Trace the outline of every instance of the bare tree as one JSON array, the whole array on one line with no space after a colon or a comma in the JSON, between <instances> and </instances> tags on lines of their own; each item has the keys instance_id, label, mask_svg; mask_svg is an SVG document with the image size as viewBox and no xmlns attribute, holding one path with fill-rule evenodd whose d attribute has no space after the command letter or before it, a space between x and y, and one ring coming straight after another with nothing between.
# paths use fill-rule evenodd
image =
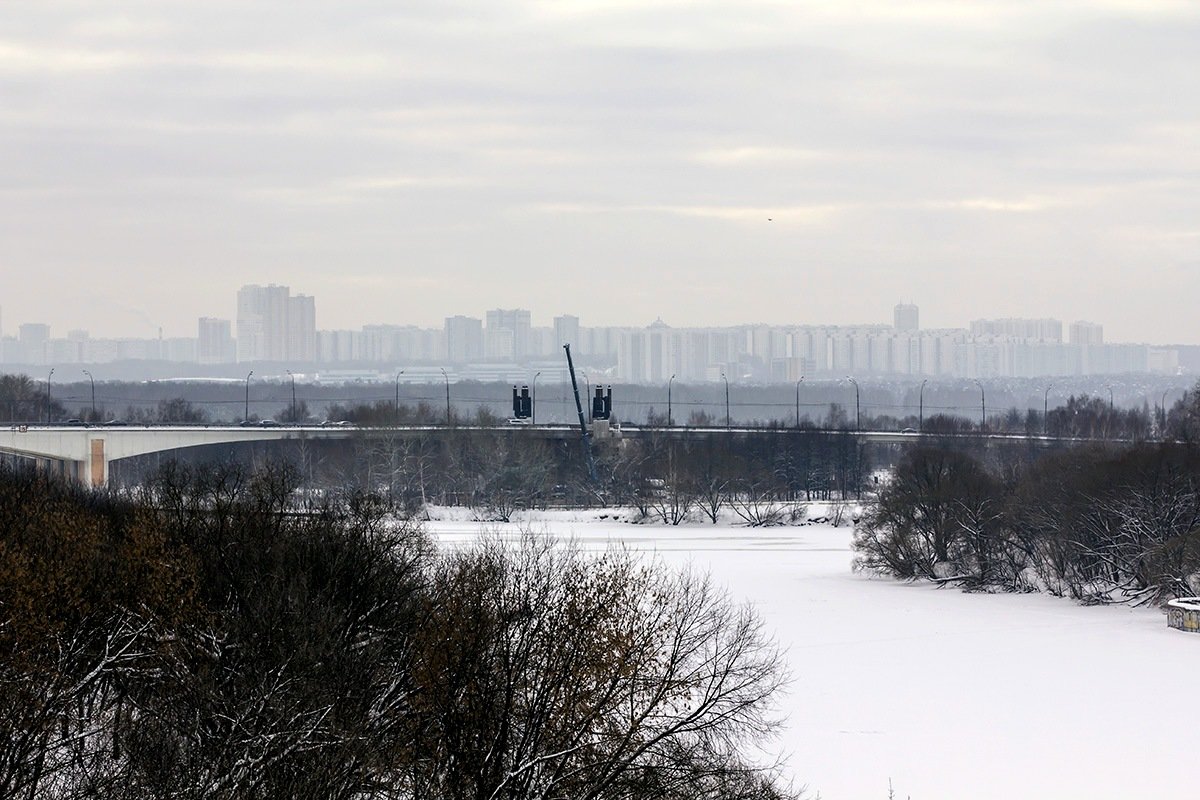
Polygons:
<instances>
[{"instance_id":1,"label":"bare tree","mask_svg":"<svg viewBox=\"0 0 1200 800\"><path fill-rule=\"evenodd\" d=\"M769 768L755 768L735 756L741 746L777 729L769 703L784 679L779 655L750 609L734 605L704 577L691 573L670 573L660 565L636 563L627 553L612 552L593 559L572 548L529 536L516 546L493 539L443 558L433 584L439 587L430 632L438 632L437 647L421 648L430 658L418 671L429 717L421 750L428 755L413 786L420 796L520 798L541 797L606 798L683 797L699 786L738 782L771 784ZM751 797L776 797L764 791Z\"/></svg>"}]
</instances>

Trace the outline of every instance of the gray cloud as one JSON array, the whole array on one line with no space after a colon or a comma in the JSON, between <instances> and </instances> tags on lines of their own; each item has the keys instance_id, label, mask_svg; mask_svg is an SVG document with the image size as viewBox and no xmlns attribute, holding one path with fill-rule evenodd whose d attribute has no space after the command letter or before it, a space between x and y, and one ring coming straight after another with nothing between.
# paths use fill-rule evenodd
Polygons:
<instances>
[{"instance_id":1,"label":"gray cloud","mask_svg":"<svg viewBox=\"0 0 1200 800\"><path fill-rule=\"evenodd\" d=\"M530 307L541 322L565 310L592 324L644 323L660 315L672 324L881 321L900 296L919 302L930 325L957 325L979 315L1049 315L1105 321L1110 338L1198 341L1191 318L1200 240L1200 10L1186 2L660 2L303 2L12 3L0 6L0 260L9 279L5 322L41 320L104 334L131 332L128 319L86 299L115 296L161 320L170 333L187 333L198 315L233 315L233 293L240 283L277 281L316 295L323 328L382 321L439 324L442 316L512 305ZM59 293L23 276L52 277Z\"/></svg>"}]
</instances>

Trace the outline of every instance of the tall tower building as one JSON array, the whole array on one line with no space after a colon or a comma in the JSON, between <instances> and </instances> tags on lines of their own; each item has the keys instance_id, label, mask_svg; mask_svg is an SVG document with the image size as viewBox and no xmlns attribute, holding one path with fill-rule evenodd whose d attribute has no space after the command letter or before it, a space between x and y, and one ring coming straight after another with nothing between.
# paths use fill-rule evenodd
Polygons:
<instances>
[{"instance_id":1,"label":"tall tower building","mask_svg":"<svg viewBox=\"0 0 1200 800\"><path fill-rule=\"evenodd\" d=\"M50 325L42 323L23 323L18 328L20 347L23 353L23 362L34 364L42 364L46 362L47 355L46 351L50 336Z\"/></svg>"},{"instance_id":2,"label":"tall tower building","mask_svg":"<svg viewBox=\"0 0 1200 800\"><path fill-rule=\"evenodd\" d=\"M1103 344L1103 325L1084 321L1078 321L1071 324L1069 328L1069 343L1073 345L1098 345Z\"/></svg>"},{"instance_id":3,"label":"tall tower building","mask_svg":"<svg viewBox=\"0 0 1200 800\"><path fill-rule=\"evenodd\" d=\"M197 354L197 361L202 364L210 364L227 363L234 360L234 344L231 332L231 324L229 320L201 317L198 321Z\"/></svg>"},{"instance_id":4,"label":"tall tower building","mask_svg":"<svg viewBox=\"0 0 1200 800\"><path fill-rule=\"evenodd\" d=\"M489 356L498 358L509 357L517 361L524 361L529 356L530 322L530 311L522 309L497 309L486 312L486 348ZM506 343L511 340L511 345Z\"/></svg>"},{"instance_id":5,"label":"tall tower building","mask_svg":"<svg viewBox=\"0 0 1200 800\"><path fill-rule=\"evenodd\" d=\"M237 360L241 362L264 360L266 351L265 336L266 301L263 287L256 285L247 285L240 288L237 295L236 332Z\"/></svg>"},{"instance_id":6,"label":"tall tower building","mask_svg":"<svg viewBox=\"0 0 1200 800\"><path fill-rule=\"evenodd\" d=\"M298 295L287 299L286 338L283 359L291 361L316 362L316 324L315 297L307 295Z\"/></svg>"},{"instance_id":7,"label":"tall tower building","mask_svg":"<svg viewBox=\"0 0 1200 800\"><path fill-rule=\"evenodd\" d=\"M894 306L894 326L897 331L906 332L915 332L919 330L919 310L917 305L901 303Z\"/></svg>"},{"instance_id":8,"label":"tall tower building","mask_svg":"<svg viewBox=\"0 0 1200 800\"><path fill-rule=\"evenodd\" d=\"M481 359L484 353L482 320L475 318L457 315L445 319L444 325L447 359L450 363L461 364Z\"/></svg>"},{"instance_id":9,"label":"tall tower building","mask_svg":"<svg viewBox=\"0 0 1200 800\"><path fill-rule=\"evenodd\" d=\"M237 361L314 361L316 356L315 298L303 295L291 296L289 287L274 285L265 286L247 285L240 289L237 296Z\"/></svg>"},{"instance_id":10,"label":"tall tower building","mask_svg":"<svg viewBox=\"0 0 1200 800\"><path fill-rule=\"evenodd\" d=\"M1020 318L1005 318L1001 319L987 319L973 320L970 325L971 336L1005 336L1017 339L1058 343L1062 341L1062 324L1060 320L1049 318L1030 319Z\"/></svg>"},{"instance_id":11,"label":"tall tower building","mask_svg":"<svg viewBox=\"0 0 1200 800\"><path fill-rule=\"evenodd\" d=\"M579 334L580 326L578 317L571 315L562 315L554 318L553 323L555 344L560 350L563 344L570 344L575 353L579 355Z\"/></svg>"}]
</instances>

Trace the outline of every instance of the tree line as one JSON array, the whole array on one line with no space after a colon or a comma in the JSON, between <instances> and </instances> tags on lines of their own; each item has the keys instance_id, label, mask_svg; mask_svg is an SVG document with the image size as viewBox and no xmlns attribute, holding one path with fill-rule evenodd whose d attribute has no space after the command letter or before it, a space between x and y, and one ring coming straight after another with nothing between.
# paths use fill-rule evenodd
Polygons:
<instances>
[{"instance_id":1,"label":"tree line","mask_svg":"<svg viewBox=\"0 0 1200 800\"><path fill-rule=\"evenodd\" d=\"M1090 603L1160 603L1175 597L1200 593L1200 448L1194 443L1168 442L1120 447L1089 446L1057 451L1028 462L997 463L949 444L922 447L907 453L867 509L854 534L857 567L903 578L960 583L968 588L1050 592Z\"/></svg>"},{"instance_id":2,"label":"tree line","mask_svg":"<svg viewBox=\"0 0 1200 800\"><path fill-rule=\"evenodd\" d=\"M361 425L430 424L485 424L502 422L508 413L507 384L464 382L454 384L448 411L442 400L442 387L404 386L407 397L374 384L333 386L302 385L294 395L288 382L269 381L245 387L222 383L102 383L94 396L88 383L55 384L54 397L48 395L49 382L15 374L0 376L0 412L11 423L60 422L70 419L98 423L115 419L133 423L199 423L226 424L271 419L283 423L316 423L326 420L349 420ZM981 431L1037 435L1135 440L1173 436L1180 423L1178 411L1191 402L1186 394L1169 407L1115 406L1109 397L1077 392L1049 409L1017 407L1024 399L1020 390L997 385L997 404L969 402L963 386L950 382L922 393L915 386L899 384L864 386L861 407L835 384L816 382L804 385L805 402L793 404L790 386L768 385L738 388L731 406L733 424L744 427L846 429L860 427L880 430ZM638 425L712 427L724 425L726 408L716 388L709 386L676 386L675 406L670 408L656 387L632 385L619 387L615 417ZM573 418L573 406L565 392L541 397L539 419L546 421L546 403ZM1150 390L1139 384L1137 393Z\"/></svg>"},{"instance_id":3,"label":"tree line","mask_svg":"<svg viewBox=\"0 0 1200 800\"><path fill-rule=\"evenodd\" d=\"M853 433L789 432L785 434L698 434L679 440L664 432L594 442L596 481L590 478L578 439L548 440L528 435L528 431L515 427L510 430L459 430L452 435L436 432L418 434L380 429L355 435L347 442L301 441L290 453L306 487L322 490L332 487L349 487L382 494L414 515L429 503L473 508L479 520L510 521L518 511L551 507L623 506L636 509L642 518L676 524L688 519L716 521L723 510L742 511L753 524L769 524L782 505L857 498L870 478L870 453Z\"/></svg>"},{"instance_id":4,"label":"tree line","mask_svg":"<svg viewBox=\"0 0 1200 800\"><path fill-rule=\"evenodd\" d=\"M786 676L780 654L751 609L734 603L705 577L615 551L594 555L532 535L510 544L493 537L459 549L438 550L423 529L378 495L356 492L311 497L293 470L167 465L133 493L98 493L30 471L0 470L0 796L30 798L510 798L696 798L758 800L795 797L775 764L758 764L748 753L778 726L772 703Z\"/></svg>"}]
</instances>

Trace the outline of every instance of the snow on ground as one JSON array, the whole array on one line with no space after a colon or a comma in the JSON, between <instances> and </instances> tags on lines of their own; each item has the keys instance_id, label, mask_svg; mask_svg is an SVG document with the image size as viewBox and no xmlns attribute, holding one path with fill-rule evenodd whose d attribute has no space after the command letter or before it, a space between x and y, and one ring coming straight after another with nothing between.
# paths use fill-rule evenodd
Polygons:
<instances>
[{"instance_id":1,"label":"snow on ground","mask_svg":"<svg viewBox=\"0 0 1200 800\"><path fill-rule=\"evenodd\" d=\"M1186 744L1200 717L1197 671L1200 666L1200 635L1168 629L1160 610L1085 606L1043 595L973 594L852 573L849 529L825 525L756 529L731 525L632 525L612 518L612 511L544 512L525 525L599 549L614 543L658 554L670 564L691 564L707 570L736 597L755 604L786 650L794 682L783 704L790 721L781 741L796 779L824 800L887 798L889 778L899 797L915 800L1049 798L1148 798L1193 795L1196 787L1195 748ZM468 515L436 512L428 527L438 540L450 544L472 541L483 528ZM519 536L520 526L487 524L488 529Z\"/></svg>"}]
</instances>

